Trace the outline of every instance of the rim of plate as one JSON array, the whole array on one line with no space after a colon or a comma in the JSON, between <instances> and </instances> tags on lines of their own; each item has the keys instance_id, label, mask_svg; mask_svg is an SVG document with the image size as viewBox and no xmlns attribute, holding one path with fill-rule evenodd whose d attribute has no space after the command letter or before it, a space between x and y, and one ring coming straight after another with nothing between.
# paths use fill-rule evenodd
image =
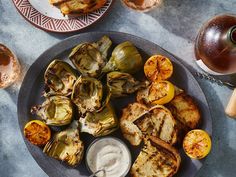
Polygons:
<instances>
[{"instance_id":1,"label":"rim of plate","mask_svg":"<svg viewBox=\"0 0 236 177\"><path fill-rule=\"evenodd\" d=\"M46 31L60 33L66 33L78 31L83 29L91 25L101 19L107 12L110 8L114 1L115 0L107 0L107 3L102 7L94 12L79 16L74 18L66 19L56 19L45 15L41 13L36 9L32 6L29 0L12 0L13 3L20 14L29 22L36 27Z\"/></svg>"}]
</instances>

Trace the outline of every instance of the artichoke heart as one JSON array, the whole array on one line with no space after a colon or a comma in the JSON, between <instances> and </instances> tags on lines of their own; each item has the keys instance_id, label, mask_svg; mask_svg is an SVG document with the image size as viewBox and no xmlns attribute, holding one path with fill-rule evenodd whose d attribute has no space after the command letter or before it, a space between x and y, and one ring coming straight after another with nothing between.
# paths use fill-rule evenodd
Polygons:
<instances>
[{"instance_id":1,"label":"artichoke heart","mask_svg":"<svg viewBox=\"0 0 236 177\"><path fill-rule=\"evenodd\" d=\"M73 107L72 103L70 99L64 96L51 96L53 97L49 97L41 104L43 105L39 105L32 107L31 112L36 114L44 120L47 125L59 126L66 125L70 123L71 123L73 115Z\"/></svg>"},{"instance_id":2,"label":"artichoke heart","mask_svg":"<svg viewBox=\"0 0 236 177\"><path fill-rule=\"evenodd\" d=\"M79 119L81 130L81 132L85 132L90 134L96 137L103 136L107 135L111 133L117 129L119 125L118 120L114 111L111 105L109 104L107 104L101 112L87 112L85 116L86 117L82 117Z\"/></svg>"},{"instance_id":3,"label":"artichoke heart","mask_svg":"<svg viewBox=\"0 0 236 177\"><path fill-rule=\"evenodd\" d=\"M112 55L110 59L106 65L103 69L102 72L105 73L113 71L119 71L128 73L132 74L138 71L142 68L143 64L142 58L140 54L137 49L131 42L128 41L120 44L113 50Z\"/></svg>"},{"instance_id":4,"label":"artichoke heart","mask_svg":"<svg viewBox=\"0 0 236 177\"><path fill-rule=\"evenodd\" d=\"M80 76L78 80L76 82L74 86L71 99L77 106L82 114L86 112L87 111L92 112L98 109L102 106L103 92L103 87L102 83L98 80L94 78L92 78Z\"/></svg>"},{"instance_id":5,"label":"artichoke heart","mask_svg":"<svg viewBox=\"0 0 236 177\"><path fill-rule=\"evenodd\" d=\"M104 60L107 60L107 57L109 49L111 48L112 42L108 36L103 36L100 40L94 43L93 42L93 46L97 48L100 52L101 53Z\"/></svg>"},{"instance_id":6,"label":"artichoke heart","mask_svg":"<svg viewBox=\"0 0 236 177\"><path fill-rule=\"evenodd\" d=\"M110 48L112 43L110 39L107 37L103 37L102 39L95 43L84 43L80 44L74 48L69 56L70 59L75 66L80 72L83 76L94 77L99 77L101 73L102 68L105 66L107 54L109 49Z\"/></svg>"},{"instance_id":7,"label":"artichoke heart","mask_svg":"<svg viewBox=\"0 0 236 177\"><path fill-rule=\"evenodd\" d=\"M44 76L46 87L49 88L45 90L44 96L60 95L67 96L71 94L72 90L74 84L77 79L77 76L73 68L67 63L63 61L59 60L55 60L51 62L45 72Z\"/></svg>"},{"instance_id":8,"label":"artichoke heart","mask_svg":"<svg viewBox=\"0 0 236 177\"><path fill-rule=\"evenodd\" d=\"M107 85L113 97L119 97L126 96L135 92L140 89L146 88L149 84L149 82L147 81L142 82L138 81L131 75L127 73L124 73L115 71L107 74Z\"/></svg>"},{"instance_id":9,"label":"artichoke heart","mask_svg":"<svg viewBox=\"0 0 236 177\"><path fill-rule=\"evenodd\" d=\"M50 142L47 143L44 148L43 151L45 153L49 156L59 160L63 161L72 166L74 166L78 165L81 161L83 157L84 151L84 145L79 136L79 131L77 127L75 128L70 128L60 132L56 133Z\"/></svg>"}]
</instances>

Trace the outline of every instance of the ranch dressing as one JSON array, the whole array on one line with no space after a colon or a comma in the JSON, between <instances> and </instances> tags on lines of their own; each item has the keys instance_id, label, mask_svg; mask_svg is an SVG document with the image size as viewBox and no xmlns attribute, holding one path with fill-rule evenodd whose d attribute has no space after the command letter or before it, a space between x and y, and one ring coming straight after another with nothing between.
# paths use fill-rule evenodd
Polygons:
<instances>
[{"instance_id":1,"label":"ranch dressing","mask_svg":"<svg viewBox=\"0 0 236 177\"><path fill-rule=\"evenodd\" d=\"M87 164L90 169L93 173L99 170L104 169L105 171L105 175L104 173L100 173L95 176L100 177L124 177L128 172L130 168L131 164L131 158L130 153L127 147L121 142L117 139L109 137L110 138L103 138L97 141L91 145L87 152L87 156L86 158Z\"/></svg>"}]
</instances>

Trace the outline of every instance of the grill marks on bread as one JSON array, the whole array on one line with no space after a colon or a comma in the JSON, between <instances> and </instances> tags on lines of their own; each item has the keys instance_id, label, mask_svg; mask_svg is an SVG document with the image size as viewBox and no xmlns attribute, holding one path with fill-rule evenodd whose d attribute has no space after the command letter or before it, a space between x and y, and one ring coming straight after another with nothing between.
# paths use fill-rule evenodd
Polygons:
<instances>
[{"instance_id":1,"label":"grill marks on bread","mask_svg":"<svg viewBox=\"0 0 236 177\"><path fill-rule=\"evenodd\" d=\"M132 145L137 146L141 143L142 139L142 135L143 136L141 131L138 127L138 126L134 124L134 122L143 116L148 113L148 108L145 106L141 104L137 103L132 103L134 104L130 104L125 108L123 109L123 113L121 118L120 121L120 127L124 137L129 141Z\"/></svg>"},{"instance_id":2,"label":"grill marks on bread","mask_svg":"<svg viewBox=\"0 0 236 177\"><path fill-rule=\"evenodd\" d=\"M100 8L106 4L107 0L69 0L60 4L60 8L62 13L67 15L70 14L84 14L92 12Z\"/></svg>"},{"instance_id":3,"label":"grill marks on bread","mask_svg":"<svg viewBox=\"0 0 236 177\"><path fill-rule=\"evenodd\" d=\"M192 129L197 129L201 121L201 117L199 109L196 103L191 96L188 95L182 91L177 94L176 95L172 101L167 105L167 107L172 113L175 119L177 124L178 134L178 140L177 144L180 145L182 145L182 141L187 132L191 130Z\"/></svg>"},{"instance_id":4,"label":"grill marks on bread","mask_svg":"<svg viewBox=\"0 0 236 177\"><path fill-rule=\"evenodd\" d=\"M169 104L173 114L178 121L179 121L188 128L191 129L195 129L200 124L200 120L201 118L199 109L192 97L184 93L180 93L182 94L177 95Z\"/></svg>"},{"instance_id":5,"label":"grill marks on bread","mask_svg":"<svg viewBox=\"0 0 236 177\"><path fill-rule=\"evenodd\" d=\"M94 11L100 8L106 4L107 0L49 0L50 4L57 6L60 8L61 12L65 15L70 15L75 14L77 15L89 13Z\"/></svg>"},{"instance_id":6,"label":"grill marks on bread","mask_svg":"<svg viewBox=\"0 0 236 177\"><path fill-rule=\"evenodd\" d=\"M67 0L49 0L50 4L55 5L57 5L64 2L69 1Z\"/></svg>"},{"instance_id":7,"label":"grill marks on bread","mask_svg":"<svg viewBox=\"0 0 236 177\"><path fill-rule=\"evenodd\" d=\"M134 177L170 177L174 175L178 170L180 165L181 159L179 154L177 150L170 145L163 141L155 137L151 136L149 139L145 139L145 144L136 160L135 161L131 169L131 176Z\"/></svg>"},{"instance_id":8,"label":"grill marks on bread","mask_svg":"<svg viewBox=\"0 0 236 177\"><path fill-rule=\"evenodd\" d=\"M159 105L157 105L151 108L147 108L147 107L143 105L138 103L133 103L135 104L130 104L128 107L123 110L123 114L121 118L120 125L122 132L124 136L131 144L136 146L140 144L142 140L145 135L151 135L161 139L170 144L175 144L177 140L177 133L176 122L171 113L168 109L163 106ZM131 116L126 114L128 114L128 112L133 115ZM135 117L136 118L131 118L132 116Z\"/></svg>"}]
</instances>

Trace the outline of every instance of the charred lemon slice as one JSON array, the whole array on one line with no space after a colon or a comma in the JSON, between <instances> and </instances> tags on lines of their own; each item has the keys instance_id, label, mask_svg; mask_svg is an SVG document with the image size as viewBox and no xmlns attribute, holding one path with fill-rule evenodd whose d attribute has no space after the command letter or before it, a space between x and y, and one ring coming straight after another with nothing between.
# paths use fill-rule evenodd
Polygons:
<instances>
[{"instance_id":1,"label":"charred lemon slice","mask_svg":"<svg viewBox=\"0 0 236 177\"><path fill-rule=\"evenodd\" d=\"M44 122L37 120L32 120L25 125L24 130L24 134L27 140L33 144L39 146L45 145L50 139L51 137L51 133L50 129Z\"/></svg>"},{"instance_id":2,"label":"charred lemon slice","mask_svg":"<svg viewBox=\"0 0 236 177\"><path fill-rule=\"evenodd\" d=\"M155 55L151 57L146 61L146 62L144 66L144 72L147 78L152 81L156 81L165 80L171 77L171 76L173 72L173 66L169 58L166 57L161 55Z\"/></svg>"},{"instance_id":3,"label":"charred lemon slice","mask_svg":"<svg viewBox=\"0 0 236 177\"><path fill-rule=\"evenodd\" d=\"M167 103L171 101L174 97L175 93L175 89L173 84L171 82L167 81L160 81L158 82L153 82L149 90L148 99L151 103L158 104L162 105Z\"/></svg>"},{"instance_id":4,"label":"charred lemon slice","mask_svg":"<svg viewBox=\"0 0 236 177\"><path fill-rule=\"evenodd\" d=\"M183 141L183 147L185 152L190 158L197 159L201 159L207 156L209 153L211 149L211 141L210 137L207 132L203 130L196 129L189 132L188 132Z\"/></svg>"}]
</instances>

